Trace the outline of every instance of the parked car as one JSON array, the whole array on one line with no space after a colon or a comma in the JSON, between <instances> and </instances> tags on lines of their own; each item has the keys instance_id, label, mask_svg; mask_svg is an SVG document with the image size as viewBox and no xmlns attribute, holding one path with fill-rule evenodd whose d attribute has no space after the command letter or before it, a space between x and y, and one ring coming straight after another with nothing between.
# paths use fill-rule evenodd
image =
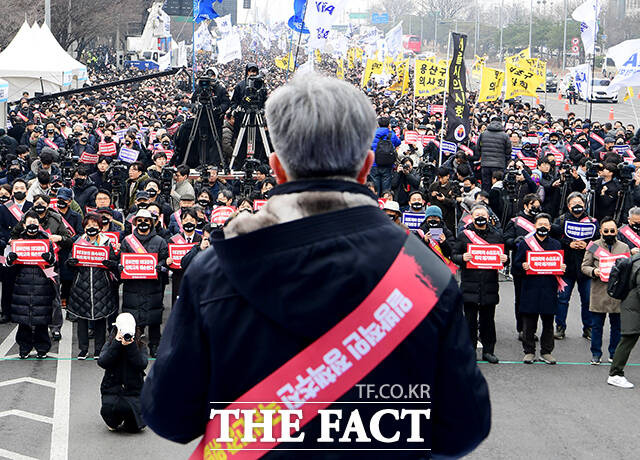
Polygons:
<instances>
[{"instance_id":1,"label":"parked car","mask_svg":"<svg viewBox=\"0 0 640 460\"><path fill-rule=\"evenodd\" d=\"M546 75L546 91L555 93L558 89L558 80L556 75L549 71L548 71Z\"/></svg>"}]
</instances>

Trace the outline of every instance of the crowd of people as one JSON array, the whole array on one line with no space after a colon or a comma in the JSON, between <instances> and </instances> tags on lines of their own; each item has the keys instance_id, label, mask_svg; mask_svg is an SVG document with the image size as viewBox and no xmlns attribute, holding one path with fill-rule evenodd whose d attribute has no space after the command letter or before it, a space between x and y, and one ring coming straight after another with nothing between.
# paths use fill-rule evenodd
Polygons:
<instances>
[{"instance_id":1,"label":"crowd of people","mask_svg":"<svg viewBox=\"0 0 640 460\"><path fill-rule=\"evenodd\" d=\"M78 360L90 358L90 339L96 359L118 334L111 326L119 312L131 313L139 330L136 339L117 338L116 342L128 346L146 331L149 357L155 357L160 343L165 291L170 288L172 303L178 298L183 272L197 254L207 249L223 226L243 213L259 212L276 184L265 155L255 155L260 164L241 174L228 174L243 115L247 78L261 73L268 91L284 84L289 73L274 67L274 52L243 48L248 64L235 61L215 69L207 57L200 57L201 74L214 81L211 89L192 91L192 82L183 74L45 100L27 94L11 109L7 129L0 130L0 250L4 251L0 321L18 323L19 358L28 358L35 348L37 359L46 359L52 340L60 340L63 320L77 322ZM554 119L545 107L516 100L476 103L470 93L471 135L452 155L441 155L440 142L444 124L441 95L414 99L410 93L402 96L370 82L363 89L378 114L378 126L370 146L376 157L366 185L380 198L380 206L396 224L414 232L459 278L471 343L482 343L482 360L498 364L495 348L498 341L494 318L502 279L512 280L514 287L515 334L522 343L525 364L535 362L537 340L542 361L555 365L554 343L567 337L567 319L572 292L577 287L581 307L582 337L591 341L591 365L604 360L603 328L608 314L610 331L606 357L612 364L608 383L631 388L622 371L640 332L636 302L610 298L600 267L602 256L640 253L640 169L633 169L640 156L640 133L635 126L585 119L573 113ZM206 164L192 164L185 145L202 101L197 91L210 91L221 152L208 156ZM122 276L121 254L148 253L158 256L154 279L129 279ZM561 275L531 274L527 252L564 250ZM473 268L470 245L504 245L499 261L503 268ZM37 265L23 264L14 242L28 240L47 241ZM77 244L106 248L104 260L90 267L72 255ZM363 67L358 62L343 78L359 87ZM180 261L172 260L169 247L182 244L193 245ZM322 73L336 73L334 61L326 55L315 67ZM567 233L567 222L592 228L583 238ZM93 81L134 75L105 73L90 76ZM539 319L543 327L539 338L535 335Z\"/></svg>"}]
</instances>

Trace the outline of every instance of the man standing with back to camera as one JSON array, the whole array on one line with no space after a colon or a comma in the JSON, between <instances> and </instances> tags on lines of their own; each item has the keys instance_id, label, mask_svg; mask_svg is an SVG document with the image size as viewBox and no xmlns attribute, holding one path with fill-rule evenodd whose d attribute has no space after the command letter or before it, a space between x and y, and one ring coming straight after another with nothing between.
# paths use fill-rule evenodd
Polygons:
<instances>
[{"instance_id":1,"label":"man standing with back to camera","mask_svg":"<svg viewBox=\"0 0 640 460\"><path fill-rule=\"evenodd\" d=\"M381 433L402 432L402 441L391 444L367 443L366 448L415 449L411 451L376 452L376 458L425 458L427 448L435 456L462 456L473 450L489 434L491 414L487 385L476 364L462 312L462 297L448 268L415 237L402 230L378 209L376 196L363 185L375 157L369 149L376 126L376 115L365 94L341 80L306 74L275 91L266 104L266 114L276 151L269 160L279 183L267 204L256 214L242 213L226 225L222 234L188 266L179 295L165 329L157 357L142 391L144 420L160 436L184 444L204 434L213 401L235 401L280 368L290 367L292 358L317 351L311 360L297 363L305 368L320 366L337 377L336 386L348 381L333 407L342 407L347 418L354 405L340 405L340 401L364 401L355 384L429 384L431 417L421 432L424 442L405 442L411 430L407 420L394 421L392 417L381 417ZM374 314L389 337L397 332L380 314L398 306L398 294L407 315L413 322L392 344L383 335L374 347L383 354L357 380L352 377L364 363L354 353L353 334L340 335L335 348L323 348L316 342L342 326L348 314L369 325ZM315 404L303 404L304 443L281 443L282 448L315 448L316 452L305 452L305 458L353 458L355 451L322 451L345 444L315 444L320 435L320 417L304 416ZM291 383L288 390L277 381L283 409L296 398ZM381 407L375 404L357 404L362 420L369 420ZM267 458L291 458L291 453L276 448L267 453ZM371 304L376 313L361 317L363 306ZM271 401L275 395L259 392L261 401ZM201 443L196 458L202 458L207 448ZM359 341L359 352L368 353L366 342ZM214 407L222 409L228 405L221 402Z\"/></svg>"}]
</instances>

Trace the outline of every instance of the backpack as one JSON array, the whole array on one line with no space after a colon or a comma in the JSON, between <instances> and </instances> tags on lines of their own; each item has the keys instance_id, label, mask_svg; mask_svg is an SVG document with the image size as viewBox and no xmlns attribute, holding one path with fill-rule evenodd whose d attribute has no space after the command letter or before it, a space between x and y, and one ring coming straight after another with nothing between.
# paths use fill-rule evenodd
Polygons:
<instances>
[{"instance_id":1,"label":"backpack","mask_svg":"<svg viewBox=\"0 0 640 460\"><path fill-rule=\"evenodd\" d=\"M375 152L375 160L376 166L383 166L381 167L393 166L396 160L396 153L395 148L391 140L392 136L392 132L390 129L386 138L381 138L378 142Z\"/></svg>"},{"instance_id":2,"label":"backpack","mask_svg":"<svg viewBox=\"0 0 640 460\"><path fill-rule=\"evenodd\" d=\"M610 297L620 300L624 300L627 296L633 287L633 282L640 268L640 264L632 273L632 268L635 262L640 260L640 254L636 254L630 258L618 259L612 268L607 285L607 292Z\"/></svg>"}]
</instances>

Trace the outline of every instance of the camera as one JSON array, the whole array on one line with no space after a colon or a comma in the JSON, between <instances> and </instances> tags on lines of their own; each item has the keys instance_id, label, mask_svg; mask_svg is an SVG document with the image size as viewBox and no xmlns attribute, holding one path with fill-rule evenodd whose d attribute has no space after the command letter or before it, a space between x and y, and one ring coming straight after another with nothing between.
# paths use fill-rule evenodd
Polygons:
<instances>
[{"instance_id":1,"label":"camera","mask_svg":"<svg viewBox=\"0 0 640 460\"><path fill-rule=\"evenodd\" d=\"M129 333L124 333L122 337L123 337L124 340L128 342L133 340L133 335Z\"/></svg>"},{"instance_id":2,"label":"camera","mask_svg":"<svg viewBox=\"0 0 640 460\"><path fill-rule=\"evenodd\" d=\"M266 101L264 79L261 75L247 76L245 90L245 96L242 103L243 108L249 110L258 111L263 109Z\"/></svg>"},{"instance_id":3,"label":"camera","mask_svg":"<svg viewBox=\"0 0 640 460\"><path fill-rule=\"evenodd\" d=\"M617 165L619 173L619 177L622 185L625 186L630 184L634 180L634 176L635 168L632 164L628 164L623 162Z\"/></svg>"},{"instance_id":4,"label":"camera","mask_svg":"<svg viewBox=\"0 0 640 460\"><path fill-rule=\"evenodd\" d=\"M214 84L214 80L209 77L201 77L196 82L197 86L196 93L197 91L199 101L204 104L211 102L213 88Z\"/></svg>"},{"instance_id":5,"label":"camera","mask_svg":"<svg viewBox=\"0 0 640 460\"><path fill-rule=\"evenodd\" d=\"M173 178L177 170L175 167L169 166L165 166L162 170L161 175L161 179L160 190L163 195L167 197L170 196L171 192Z\"/></svg>"},{"instance_id":6,"label":"camera","mask_svg":"<svg viewBox=\"0 0 640 460\"><path fill-rule=\"evenodd\" d=\"M592 180L593 180L597 179L599 171L603 169L603 164L598 162L591 161L587 161L586 166L587 169L586 174L587 179Z\"/></svg>"}]
</instances>

